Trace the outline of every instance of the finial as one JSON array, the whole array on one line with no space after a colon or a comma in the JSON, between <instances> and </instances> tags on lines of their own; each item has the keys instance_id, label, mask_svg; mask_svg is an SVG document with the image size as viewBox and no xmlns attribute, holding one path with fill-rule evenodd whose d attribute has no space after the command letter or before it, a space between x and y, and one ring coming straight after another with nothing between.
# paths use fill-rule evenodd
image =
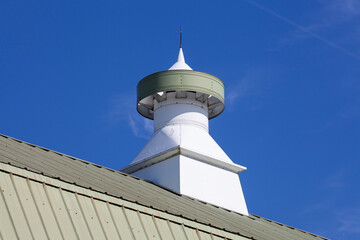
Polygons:
<instances>
[{"instance_id":1,"label":"finial","mask_svg":"<svg viewBox=\"0 0 360 240\"><path fill-rule=\"evenodd\" d=\"M169 70L192 70L185 62L185 60L182 48L182 25L180 25L180 46L179 53L177 61Z\"/></svg>"},{"instance_id":2,"label":"finial","mask_svg":"<svg viewBox=\"0 0 360 240\"><path fill-rule=\"evenodd\" d=\"M180 27L180 48L182 48L182 24Z\"/></svg>"}]
</instances>

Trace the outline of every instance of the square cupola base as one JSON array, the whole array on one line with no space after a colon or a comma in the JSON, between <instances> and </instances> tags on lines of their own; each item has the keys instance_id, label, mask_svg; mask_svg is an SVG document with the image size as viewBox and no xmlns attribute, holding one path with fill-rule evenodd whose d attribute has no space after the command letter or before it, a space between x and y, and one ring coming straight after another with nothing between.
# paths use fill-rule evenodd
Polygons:
<instances>
[{"instance_id":1,"label":"square cupola base","mask_svg":"<svg viewBox=\"0 0 360 240\"><path fill-rule=\"evenodd\" d=\"M248 212L240 182L239 175L235 172L230 170L228 166L219 166L214 159L198 156L194 156L196 153L178 146L162 154L146 160L136 166L130 166L122 170L135 176L152 182L180 194L224 208L233 211L246 215L248 215Z\"/></svg>"}]
</instances>

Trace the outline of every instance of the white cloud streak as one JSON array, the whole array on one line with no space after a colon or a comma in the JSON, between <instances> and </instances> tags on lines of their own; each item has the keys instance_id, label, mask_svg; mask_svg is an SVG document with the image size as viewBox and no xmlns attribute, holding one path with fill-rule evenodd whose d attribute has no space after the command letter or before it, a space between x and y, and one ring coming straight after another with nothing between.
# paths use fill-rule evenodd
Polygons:
<instances>
[{"instance_id":1,"label":"white cloud streak","mask_svg":"<svg viewBox=\"0 0 360 240\"><path fill-rule=\"evenodd\" d=\"M107 121L114 125L115 124L117 125L126 122L126 123L132 132L136 137L147 139L152 135L153 129L151 120L146 119L138 114L135 108L135 96L127 94L122 94L111 97L110 104L109 110L106 116Z\"/></svg>"},{"instance_id":2,"label":"white cloud streak","mask_svg":"<svg viewBox=\"0 0 360 240\"><path fill-rule=\"evenodd\" d=\"M225 95L226 101L227 106L231 109L239 100L251 98L251 106L247 105L252 109L257 109L261 104L261 99L263 91L270 85L277 80L276 74L277 70L276 66L271 66L271 68L257 67L259 68L249 69L243 76L243 77L236 81L236 83L231 85L226 88L227 91Z\"/></svg>"},{"instance_id":3,"label":"white cloud streak","mask_svg":"<svg viewBox=\"0 0 360 240\"><path fill-rule=\"evenodd\" d=\"M255 81L250 81L252 80L248 77L243 77L245 78L240 79L236 85L229 88L229 89L226 96L226 102L230 105L234 104L236 101L251 94L251 93L255 87Z\"/></svg>"},{"instance_id":4,"label":"white cloud streak","mask_svg":"<svg viewBox=\"0 0 360 240\"><path fill-rule=\"evenodd\" d=\"M338 229L336 229L340 232L345 233L351 233L360 234L360 206L354 208L342 209L342 211L338 212L337 211L338 220L340 224Z\"/></svg>"},{"instance_id":5,"label":"white cloud streak","mask_svg":"<svg viewBox=\"0 0 360 240\"><path fill-rule=\"evenodd\" d=\"M360 14L360 1L358 0L322 0L323 3L326 4L328 10L332 12L335 12L340 13L347 16L348 17L352 17Z\"/></svg>"},{"instance_id":6,"label":"white cloud streak","mask_svg":"<svg viewBox=\"0 0 360 240\"><path fill-rule=\"evenodd\" d=\"M311 36L338 50L358 60L360 60L360 55L358 55L352 52L333 42L317 34L308 28L298 24L287 18L268 8L252 0L245 0L245 1L254 6L262 10L275 17L280 19L285 22L293 26L299 30L310 35ZM352 2L350 0L346 0L348 1ZM354 5L349 5L352 6Z\"/></svg>"}]
</instances>

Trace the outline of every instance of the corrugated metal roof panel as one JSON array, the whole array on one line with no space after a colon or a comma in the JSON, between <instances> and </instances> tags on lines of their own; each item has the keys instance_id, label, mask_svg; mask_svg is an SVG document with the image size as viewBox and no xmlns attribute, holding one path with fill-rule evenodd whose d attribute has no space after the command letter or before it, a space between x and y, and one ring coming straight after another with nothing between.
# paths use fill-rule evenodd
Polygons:
<instances>
[{"instance_id":1,"label":"corrugated metal roof panel","mask_svg":"<svg viewBox=\"0 0 360 240\"><path fill-rule=\"evenodd\" d=\"M204 230L200 230L195 229L190 226L185 226L178 222L170 221L155 215L120 205L114 202L105 201L101 199L96 199L91 196L80 194L76 192L54 186L21 176L15 175L10 172L0 171L0 233L1 239L127 239L161 239L166 240L177 239L193 239L197 240L204 239L211 239L212 233ZM184 228L180 235L172 229ZM231 239L246 239L239 236ZM226 237L219 236L221 240ZM183 233L187 232L188 238ZM228 235L224 230L223 234Z\"/></svg>"},{"instance_id":2,"label":"corrugated metal roof panel","mask_svg":"<svg viewBox=\"0 0 360 240\"><path fill-rule=\"evenodd\" d=\"M165 240L175 240L175 237L172 232L169 226L169 222L163 219L153 217L154 221L155 224L159 233L160 233L161 239Z\"/></svg>"},{"instance_id":3,"label":"corrugated metal roof panel","mask_svg":"<svg viewBox=\"0 0 360 240\"><path fill-rule=\"evenodd\" d=\"M124 212L123 209L113 205L109 205L109 209L113 217L113 220L116 227L121 237L121 239L135 239L134 236L133 232L132 234L132 229L129 224L128 220L127 220ZM121 228L121 232L120 230Z\"/></svg>"},{"instance_id":4,"label":"corrugated metal roof panel","mask_svg":"<svg viewBox=\"0 0 360 240\"><path fill-rule=\"evenodd\" d=\"M211 225L213 229L219 230L224 229L230 233L235 233L241 236L247 236L256 239L324 239L324 238L305 232L252 215L246 216L233 212L180 195L165 189L154 184L117 171L109 169L39 147L0 134L0 162L6 163L51 177L75 185L84 187L113 196L131 201L142 206L146 206L179 216L185 219L192 220L192 226L196 229L197 223ZM75 232L88 232L90 235L89 225L79 205L79 200L70 193L62 192L61 193L67 208L72 207L73 211L68 213L74 225ZM135 237L147 237L143 235L144 231L141 220L137 214L134 215L129 209L124 212L127 221L130 226L131 232ZM150 236L159 236L157 225L154 226L146 232ZM185 227L184 233L193 236L194 232L198 238L200 234ZM105 228L104 222L101 222L101 226ZM180 229L176 228L171 231L177 231ZM115 220L114 225L119 225ZM58 220L59 224L64 220ZM78 218L82 219L77 222Z\"/></svg>"},{"instance_id":5,"label":"corrugated metal roof panel","mask_svg":"<svg viewBox=\"0 0 360 240\"><path fill-rule=\"evenodd\" d=\"M2 239L18 239L17 233L14 227L14 225L10 216L9 208L6 203L5 200L4 195L2 190L1 189L0 200L0 234Z\"/></svg>"},{"instance_id":6,"label":"corrugated metal roof panel","mask_svg":"<svg viewBox=\"0 0 360 240\"><path fill-rule=\"evenodd\" d=\"M39 214L36 204L32 196L32 193L28 186L26 179L16 176L11 175L12 182L18 194L18 198L22 209L25 215L30 228L33 235L35 239L47 239L48 235L43 224L43 220ZM1 179L0 183L1 181L5 183L6 179Z\"/></svg>"},{"instance_id":7,"label":"corrugated metal roof panel","mask_svg":"<svg viewBox=\"0 0 360 240\"><path fill-rule=\"evenodd\" d=\"M61 189L57 188L49 187L47 185L43 185L46 190L48 197L48 198L51 203L54 215L57 220L59 228L62 233L64 237L64 239L77 239L78 235L74 226L74 224L71 219L70 215L67 209L68 209L65 203Z\"/></svg>"},{"instance_id":8,"label":"corrugated metal roof panel","mask_svg":"<svg viewBox=\"0 0 360 240\"><path fill-rule=\"evenodd\" d=\"M0 179L2 196L4 201L4 206L1 206L1 208L6 208L10 216L10 221L13 225L15 233L16 231L17 238L24 239L33 239L34 237L31 231L31 227L29 227L29 220L26 216L23 210L22 210L20 202L13 184L11 180L10 175L7 176L3 174L0 174ZM4 231L8 231L5 228Z\"/></svg>"}]
</instances>

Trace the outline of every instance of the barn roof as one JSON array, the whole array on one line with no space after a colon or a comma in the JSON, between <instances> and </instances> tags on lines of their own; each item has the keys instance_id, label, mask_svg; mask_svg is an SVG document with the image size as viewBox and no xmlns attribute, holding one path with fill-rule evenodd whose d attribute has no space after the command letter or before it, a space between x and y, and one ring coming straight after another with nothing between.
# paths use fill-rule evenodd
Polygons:
<instances>
[{"instance_id":1,"label":"barn roof","mask_svg":"<svg viewBox=\"0 0 360 240\"><path fill-rule=\"evenodd\" d=\"M64 234L85 235L93 236L96 228L101 228L101 233L105 236L114 234L125 239L121 234L129 234L134 239L142 239L142 234L148 238L169 239L302 239L325 239L323 237L251 214L247 216L181 195L152 183L121 172L101 166L0 134L0 189L2 193L0 197L0 209L8 212L1 213L0 218L0 237L9 234L24 234L18 232L17 224L27 226L29 237L37 233L36 228L44 229L44 235L57 233L64 238ZM53 219L54 223L51 230L47 221L46 214L50 214L48 218ZM79 219L83 224L82 228L75 220ZM59 208L67 209L67 213L61 212ZM119 224L122 218L127 224ZM41 207L48 206L47 210ZM28 219L38 219L33 221Z\"/></svg>"}]
</instances>

